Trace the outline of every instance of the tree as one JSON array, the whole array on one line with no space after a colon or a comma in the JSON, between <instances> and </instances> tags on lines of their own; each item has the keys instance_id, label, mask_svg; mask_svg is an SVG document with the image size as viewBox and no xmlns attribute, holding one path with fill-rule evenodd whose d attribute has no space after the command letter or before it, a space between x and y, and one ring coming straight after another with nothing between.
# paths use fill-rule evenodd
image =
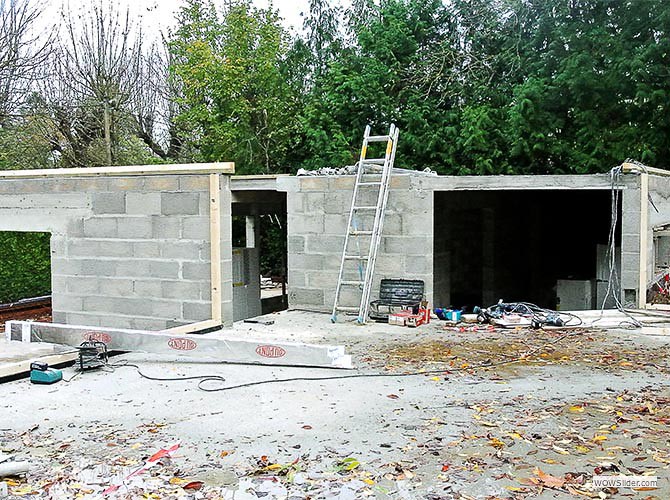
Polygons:
<instances>
[{"instance_id":1,"label":"tree","mask_svg":"<svg viewBox=\"0 0 670 500\"><path fill-rule=\"evenodd\" d=\"M35 76L35 70L43 64L50 54L51 43L52 39L49 32L37 32L35 26L41 12L41 3L29 0L0 0L0 127L4 124L16 110L30 90L30 86Z\"/></svg>"},{"instance_id":2,"label":"tree","mask_svg":"<svg viewBox=\"0 0 670 500\"><path fill-rule=\"evenodd\" d=\"M235 160L238 172L244 173L275 172L284 168L298 125L294 110L298 101L295 90L288 83L284 67L289 45L287 34L274 10L253 8L248 1L230 2L220 19L211 3L200 0L189 0L179 14L179 27L170 38L171 73L178 83L181 93L177 100L181 110L175 122L188 134L188 146L197 160Z\"/></svg>"}]
</instances>

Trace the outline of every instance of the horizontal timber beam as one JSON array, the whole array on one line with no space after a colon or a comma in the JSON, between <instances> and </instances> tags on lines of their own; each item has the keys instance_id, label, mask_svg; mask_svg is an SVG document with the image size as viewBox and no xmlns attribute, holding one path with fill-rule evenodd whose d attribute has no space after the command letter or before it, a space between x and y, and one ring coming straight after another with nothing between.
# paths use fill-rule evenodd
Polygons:
<instances>
[{"instance_id":1,"label":"horizontal timber beam","mask_svg":"<svg viewBox=\"0 0 670 500\"><path fill-rule=\"evenodd\" d=\"M174 164L166 165L119 166L99 167L42 169L28 170L8 170L0 171L0 179L58 178L74 177L127 176L162 175L217 174L235 174L235 162L218 162L213 163Z\"/></svg>"}]
</instances>

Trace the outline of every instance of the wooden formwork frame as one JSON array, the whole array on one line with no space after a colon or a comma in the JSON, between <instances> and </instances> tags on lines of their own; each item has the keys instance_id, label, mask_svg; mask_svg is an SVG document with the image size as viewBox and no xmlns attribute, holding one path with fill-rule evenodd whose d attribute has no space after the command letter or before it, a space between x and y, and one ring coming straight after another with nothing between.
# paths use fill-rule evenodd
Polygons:
<instances>
[{"instance_id":1,"label":"wooden formwork frame","mask_svg":"<svg viewBox=\"0 0 670 500\"><path fill-rule=\"evenodd\" d=\"M0 171L0 180L7 179L29 179L60 178L132 176L155 175L167 175L194 174L209 175L209 181L210 255L211 319L163 330L163 332L171 334L185 334L222 327L222 313L221 304L222 298L221 241L221 192L220 188L221 174L233 174L235 170L234 162L219 162L217 163L128 166L23 170Z\"/></svg>"}]
</instances>

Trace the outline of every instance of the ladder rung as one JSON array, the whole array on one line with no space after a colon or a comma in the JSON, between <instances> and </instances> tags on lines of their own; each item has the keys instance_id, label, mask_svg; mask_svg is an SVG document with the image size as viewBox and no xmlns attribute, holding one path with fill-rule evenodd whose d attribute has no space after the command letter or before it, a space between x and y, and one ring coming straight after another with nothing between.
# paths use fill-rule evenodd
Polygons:
<instances>
[{"instance_id":1,"label":"ladder rung","mask_svg":"<svg viewBox=\"0 0 670 500\"><path fill-rule=\"evenodd\" d=\"M336 306L335 309L339 311L350 312L359 312L360 308L359 307L343 306Z\"/></svg>"},{"instance_id":2,"label":"ladder rung","mask_svg":"<svg viewBox=\"0 0 670 500\"><path fill-rule=\"evenodd\" d=\"M381 185L381 182L377 181L373 182L361 182L357 185L361 186L376 185Z\"/></svg>"},{"instance_id":3,"label":"ladder rung","mask_svg":"<svg viewBox=\"0 0 670 500\"><path fill-rule=\"evenodd\" d=\"M355 280L342 280L341 283L343 285L358 286L363 284L364 283L363 281Z\"/></svg>"},{"instance_id":4,"label":"ladder rung","mask_svg":"<svg viewBox=\"0 0 670 500\"><path fill-rule=\"evenodd\" d=\"M376 136L369 136L368 138L368 142L385 142L391 139L392 138L388 135L380 135Z\"/></svg>"},{"instance_id":5,"label":"ladder rung","mask_svg":"<svg viewBox=\"0 0 670 500\"><path fill-rule=\"evenodd\" d=\"M368 257L366 256L347 255L346 255L343 257L348 260L368 260Z\"/></svg>"},{"instance_id":6,"label":"ladder rung","mask_svg":"<svg viewBox=\"0 0 670 500\"><path fill-rule=\"evenodd\" d=\"M364 163L380 165L384 165L386 161L386 159L384 158L376 158L372 159L365 159L361 161Z\"/></svg>"},{"instance_id":7,"label":"ladder rung","mask_svg":"<svg viewBox=\"0 0 670 500\"><path fill-rule=\"evenodd\" d=\"M354 206L353 209L356 210L376 210L377 208L377 206Z\"/></svg>"},{"instance_id":8,"label":"ladder rung","mask_svg":"<svg viewBox=\"0 0 670 500\"><path fill-rule=\"evenodd\" d=\"M348 233L351 235L357 236L362 235L372 235L373 233L372 231L354 230L353 230Z\"/></svg>"}]
</instances>

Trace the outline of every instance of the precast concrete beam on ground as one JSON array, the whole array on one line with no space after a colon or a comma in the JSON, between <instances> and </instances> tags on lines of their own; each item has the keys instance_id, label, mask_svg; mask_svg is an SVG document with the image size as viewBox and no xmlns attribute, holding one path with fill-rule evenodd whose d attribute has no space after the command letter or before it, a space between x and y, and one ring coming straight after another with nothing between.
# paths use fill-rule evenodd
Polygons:
<instances>
[{"instance_id":1,"label":"precast concrete beam on ground","mask_svg":"<svg viewBox=\"0 0 670 500\"><path fill-rule=\"evenodd\" d=\"M161 332L93 327L22 321L8 321L6 325L6 339L27 342L47 342L78 347L82 342L90 340L104 342L109 350L143 352L157 354L233 363L291 366L304 366L334 368L352 368L351 356L345 354L344 346L319 345L289 342L278 342L271 340L245 340L217 335L187 335L173 334L168 331Z\"/></svg>"}]
</instances>

